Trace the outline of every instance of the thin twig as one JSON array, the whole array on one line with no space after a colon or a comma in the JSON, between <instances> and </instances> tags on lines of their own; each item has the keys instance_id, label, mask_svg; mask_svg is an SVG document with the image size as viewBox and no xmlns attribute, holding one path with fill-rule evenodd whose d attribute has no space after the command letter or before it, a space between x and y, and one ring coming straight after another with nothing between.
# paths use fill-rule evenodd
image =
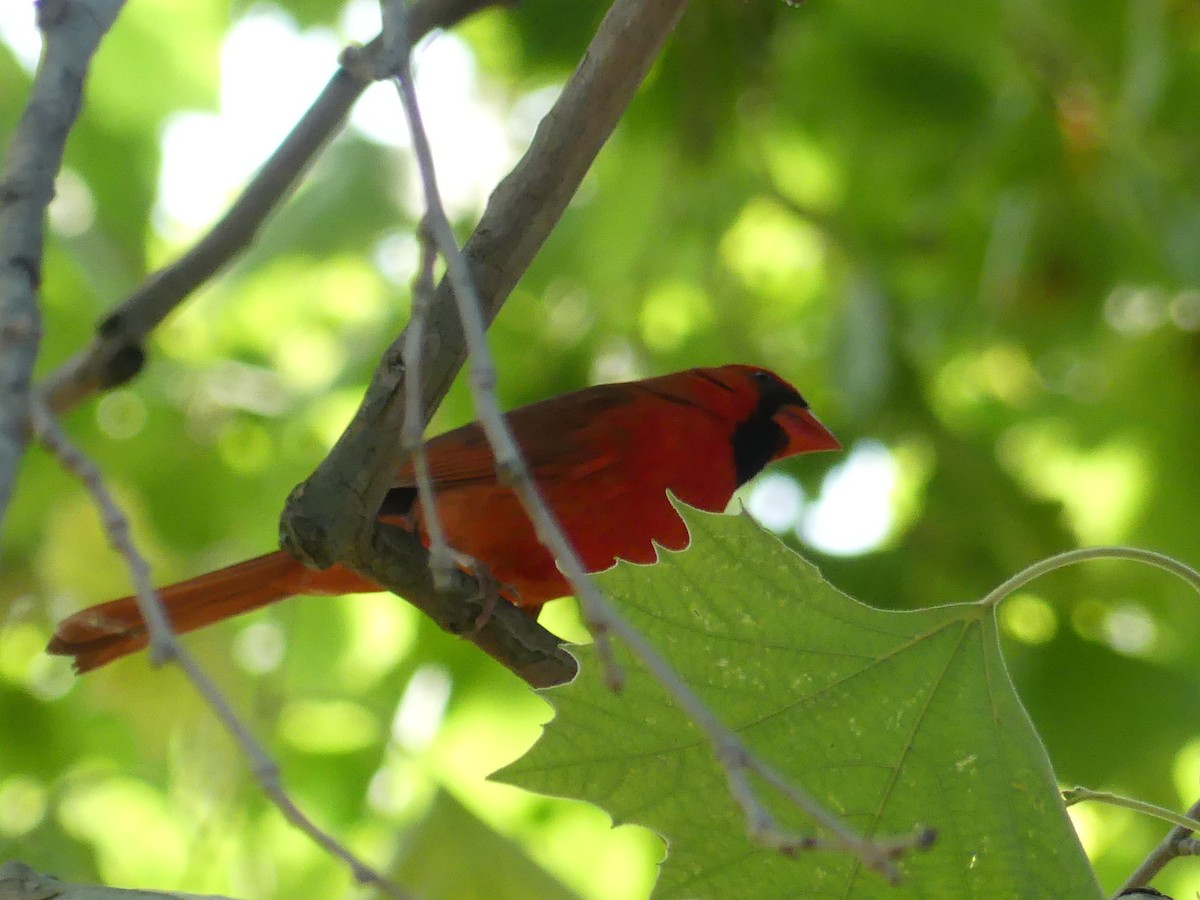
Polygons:
<instances>
[{"instance_id":1,"label":"thin twig","mask_svg":"<svg viewBox=\"0 0 1200 900\"><path fill-rule=\"evenodd\" d=\"M1120 887L1117 892L1149 884L1170 861L1179 856L1190 855L1194 852L1195 844L1190 836L1194 833L1192 828L1180 825L1174 825L1160 842L1143 860ZM1192 820L1200 820L1200 800L1197 800L1185 813L1186 818Z\"/></svg>"},{"instance_id":2,"label":"thin twig","mask_svg":"<svg viewBox=\"0 0 1200 900\"><path fill-rule=\"evenodd\" d=\"M418 232L420 260L412 291L412 311L408 326L405 330L406 390L405 417L402 435L404 447L410 454L421 508L424 513L424 529L429 541L430 565L436 590L447 591L451 584L450 573L454 567L439 516L424 443L424 422L420 413L420 385L425 323L434 298L434 269L437 257L436 249L422 219ZM385 16L384 34L388 34L388 24ZM385 10L390 4L383 3Z\"/></svg>"},{"instance_id":3,"label":"thin twig","mask_svg":"<svg viewBox=\"0 0 1200 900\"><path fill-rule=\"evenodd\" d=\"M100 469L68 440L46 405L36 396L31 402L32 430L39 440L88 490L101 513L102 522L110 543L124 561L135 589L135 598L149 632L149 645L152 664L170 661L178 665L248 759L253 776L263 791L287 819L326 851L348 865L359 882L374 885L390 897L407 900L409 895L361 860L331 835L320 828L297 807L282 785L279 768L229 705L220 691L182 646L171 629L159 596L151 581L149 565L132 540L128 520L105 485Z\"/></svg>"},{"instance_id":4,"label":"thin twig","mask_svg":"<svg viewBox=\"0 0 1200 900\"><path fill-rule=\"evenodd\" d=\"M1190 836L1193 832L1192 828L1176 825L1171 828L1162 840L1143 860L1118 889L1117 896L1121 892L1129 889L1148 885L1171 860L1183 855L1193 855L1196 849L1195 842ZM1200 820L1200 799L1187 810L1185 816L1189 819Z\"/></svg>"},{"instance_id":5,"label":"thin twig","mask_svg":"<svg viewBox=\"0 0 1200 900\"><path fill-rule=\"evenodd\" d=\"M445 262L470 354L470 384L480 424L493 450L496 471L500 481L511 485L525 507L534 525L537 538L559 562L570 583L582 600L581 591L597 593L576 554L541 495L496 401L494 391L496 374L487 345L479 297L441 201L431 148L423 123L409 65L406 58L396 73L395 83L408 121L426 206L424 229L432 239ZM606 619L597 617L588 622L609 684L615 690L620 690L623 676L612 652ZM589 603L582 603L585 616L593 610ZM393 6L402 10L403 2L395 2ZM395 17L403 22L402 12Z\"/></svg>"},{"instance_id":6,"label":"thin twig","mask_svg":"<svg viewBox=\"0 0 1200 900\"><path fill-rule=\"evenodd\" d=\"M172 263L152 274L101 323L91 345L58 368L39 386L54 412L63 413L91 395L126 382L140 371L145 359L143 343L150 332L196 289L252 246L267 218L289 196L321 150L342 127L353 105L374 78L386 77L386 67L377 67L373 61L383 50L379 37L346 55L325 88L220 219L190 249ZM510 0L422 0L414 6L409 17L414 41L435 28L449 27L481 9Z\"/></svg>"},{"instance_id":7,"label":"thin twig","mask_svg":"<svg viewBox=\"0 0 1200 900\"><path fill-rule=\"evenodd\" d=\"M233 738L242 752L251 761L250 769L261 790L279 810L287 821L309 837L319 846L331 855L347 864L357 883L371 885L395 900L414 900L411 895L363 860L329 833L321 828L296 805L282 783L280 769L228 704L216 686L185 651L180 650L175 660Z\"/></svg>"},{"instance_id":8,"label":"thin twig","mask_svg":"<svg viewBox=\"0 0 1200 900\"><path fill-rule=\"evenodd\" d=\"M1129 809L1191 831L1200 830L1200 821L1190 817L1148 802L1109 792L1094 790L1079 786L1061 791L1065 805L1070 806L1083 802L1097 802L1116 807Z\"/></svg>"},{"instance_id":9,"label":"thin twig","mask_svg":"<svg viewBox=\"0 0 1200 900\"><path fill-rule=\"evenodd\" d=\"M1177 856L1195 856L1200 855L1200 842L1194 838L1182 838L1176 845Z\"/></svg>"},{"instance_id":10,"label":"thin twig","mask_svg":"<svg viewBox=\"0 0 1200 900\"><path fill-rule=\"evenodd\" d=\"M557 638L511 605L501 603L489 620L476 630L480 586L462 572L453 573L457 588L443 595L433 590L424 549L414 534L376 526L375 515L406 455L400 437L404 415L403 337L389 347L351 423L314 473L294 490L281 516L281 542L296 557L315 568L341 563L406 598L447 630L461 634L535 687L570 681L578 667ZM524 157L492 193L484 213L463 251L487 321L493 319L575 194L591 164L625 110L678 17L683 0L618 0L603 20L580 63L540 125ZM427 422L466 359L465 342L447 278L442 280L428 317L421 388L421 418Z\"/></svg>"},{"instance_id":11,"label":"thin twig","mask_svg":"<svg viewBox=\"0 0 1200 900\"><path fill-rule=\"evenodd\" d=\"M70 442L41 398L34 396L30 404L31 428L40 443L55 456L59 463L87 488L100 512L102 524L112 546L125 562L134 588L134 596L148 631L148 651L152 666L179 659L184 652L172 630L151 578L149 565L134 545L126 517L105 485L99 469Z\"/></svg>"},{"instance_id":12,"label":"thin twig","mask_svg":"<svg viewBox=\"0 0 1200 900\"><path fill-rule=\"evenodd\" d=\"M735 733L719 722L706 705L638 631L627 623L597 590L534 482L494 396L495 369L487 345L482 305L438 194L433 159L422 123L411 74L406 65L397 72L396 82L412 135L413 147L425 195L427 226L445 260L469 350L471 362L471 384L480 423L492 447L500 481L510 484L521 500L540 540L551 552L574 589L599 644L610 635L620 638L705 735L728 779L732 795L745 816L751 836L765 845L783 852L820 848L851 851L865 864L894 882L900 877L892 859L899 851L925 843L927 835L876 842L857 834L811 796L754 755ZM832 835L829 840L788 832L775 821L748 781L750 772L768 780L779 792Z\"/></svg>"}]
</instances>

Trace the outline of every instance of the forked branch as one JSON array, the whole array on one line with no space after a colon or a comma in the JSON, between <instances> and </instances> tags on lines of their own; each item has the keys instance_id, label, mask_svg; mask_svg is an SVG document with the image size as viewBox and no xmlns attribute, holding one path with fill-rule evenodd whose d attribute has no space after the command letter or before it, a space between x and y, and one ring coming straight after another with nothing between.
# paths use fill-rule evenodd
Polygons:
<instances>
[{"instance_id":1,"label":"forked branch","mask_svg":"<svg viewBox=\"0 0 1200 900\"><path fill-rule=\"evenodd\" d=\"M853 853L861 862L895 883L900 877L894 860L907 851L927 846L934 836L927 829L912 835L874 839L860 835L803 789L755 754L734 731L720 722L700 697L646 639L618 613L594 585L534 481L493 393L496 374L486 340L485 300L478 294L466 256L458 247L438 193L434 163L422 122L407 59L396 75L425 194L426 228L446 262L447 276L463 327L471 362L471 382L478 418L495 456L497 477L511 486L521 500L542 544L552 553L576 593L608 669L608 679L615 688L621 679L608 651L608 640L619 638L704 734L727 778L731 795L743 812L750 836L766 846L784 853L815 849L831 849ZM778 795L813 819L827 833L819 837L790 831L779 824L752 783L753 776L766 781ZM684 2L658 4L671 22L683 11ZM621 2L615 3L606 20L626 13ZM402 13L394 18L403 25Z\"/></svg>"},{"instance_id":2,"label":"forked branch","mask_svg":"<svg viewBox=\"0 0 1200 900\"><path fill-rule=\"evenodd\" d=\"M424 549L412 535L375 525L375 515L406 455L401 437L406 413L405 334L388 349L352 422L314 474L294 491L280 522L283 545L308 564L321 568L338 561L413 602L447 630L462 634L529 682L541 687L571 679L576 665L552 635L527 616L502 602L480 628L474 628L484 603L478 583L461 572L454 572L450 591L434 591ZM480 221L462 251L462 261L479 296L479 315L490 324L575 194L591 164L624 111L685 6L685 0L616 0L554 106L542 121L524 157L495 190ZM450 282L443 278L425 316L419 422L427 422L466 359L466 345Z\"/></svg>"}]
</instances>

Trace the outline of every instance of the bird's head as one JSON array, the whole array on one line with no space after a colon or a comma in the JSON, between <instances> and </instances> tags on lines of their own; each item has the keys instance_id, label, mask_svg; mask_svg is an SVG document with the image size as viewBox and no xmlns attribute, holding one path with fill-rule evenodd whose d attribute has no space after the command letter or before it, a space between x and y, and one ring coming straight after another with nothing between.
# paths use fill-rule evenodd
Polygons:
<instances>
[{"instance_id":1,"label":"bird's head","mask_svg":"<svg viewBox=\"0 0 1200 900\"><path fill-rule=\"evenodd\" d=\"M841 449L840 441L812 414L805 399L793 386L770 370L746 365L728 365L723 367L693 370L699 380L706 383L711 405L729 417L732 424L731 440L738 483L744 483L770 462L803 453Z\"/></svg>"}]
</instances>

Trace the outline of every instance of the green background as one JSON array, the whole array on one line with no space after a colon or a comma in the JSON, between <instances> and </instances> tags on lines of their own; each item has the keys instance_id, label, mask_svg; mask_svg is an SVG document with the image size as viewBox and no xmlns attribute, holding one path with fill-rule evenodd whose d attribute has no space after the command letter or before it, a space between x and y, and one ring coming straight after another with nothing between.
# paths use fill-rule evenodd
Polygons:
<instances>
[{"instance_id":1,"label":"green background","mask_svg":"<svg viewBox=\"0 0 1200 900\"><path fill-rule=\"evenodd\" d=\"M599 380L732 361L769 365L797 384L849 451L875 441L893 454L892 528L871 551L839 557L804 549L836 586L876 607L908 609L976 598L1027 563L1074 545L1136 543L1199 564L1200 446L1200 6L1183 0L969 3L695 2L575 202L492 329L503 402L512 406ZM271 549L282 499L316 464L344 424L380 351L407 318L408 284L379 270L412 265L408 156L351 130L336 142L248 255L164 325L138 381L71 414L65 426L109 475L162 582ZM644 897L662 845L590 808L482 782L535 740L549 708L472 647L444 636L397 600L378 597L297 600L188 639L282 764L288 786L319 821L432 896ZM175 671L152 673L137 659L74 682L63 663L40 654L56 618L128 589L83 490L37 449L26 459L4 533L0 595L0 852L66 878L251 897L344 895L349 875L288 828L258 795L238 754ZM183 111L213 112L247 92L220 54L230 28L270 13L330 45L322 68L302 70L270 39L259 45L261 76L320 85L343 39L341 5L310 0L283 7L153 1L130 4L100 51L65 162L71 175L46 248L44 374L79 348L108 309L187 242L155 210L163 131ZM1200 606L1181 584L1132 564L1099 563L1047 577L1000 610L1009 669L1062 782L1127 792L1174 808L1200 795ZM605 5L531 0L512 10L490 10L456 31L477 64L475 94L504 122L517 122L569 74ZM1103 884L1112 889L1160 836L1159 826L1123 812L1085 807L1077 818ZM9 135L25 97L29 71L0 43L0 138ZM778 466L817 497L832 454ZM1182 860L1158 886L1181 897L1200 889L1200 872ZM435 418L437 431L472 417L461 385ZM483 199L459 207L463 235ZM399 104L381 85L373 102ZM571 626L561 607L548 624Z\"/></svg>"}]
</instances>

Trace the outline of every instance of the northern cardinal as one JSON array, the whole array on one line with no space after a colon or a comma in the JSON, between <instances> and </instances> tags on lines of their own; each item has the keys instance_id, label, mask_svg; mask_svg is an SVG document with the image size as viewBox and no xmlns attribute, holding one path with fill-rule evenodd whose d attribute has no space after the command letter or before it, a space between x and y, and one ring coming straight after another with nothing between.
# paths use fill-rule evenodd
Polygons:
<instances>
[{"instance_id":1,"label":"northern cardinal","mask_svg":"<svg viewBox=\"0 0 1200 900\"><path fill-rule=\"evenodd\" d=\"M695 508L723 512L735 490L771 462L805 452L840 449L837 439L808 411L808 404L792 386L768 370L741 365L688 370L645 380L598 386L544 400L509 412L508 421L545 498L589 573L609 567L618 558L641 564L655 561L654 543L681 550L689 540L685 525L667 498L667 490ZM497 483L491 451L480 426L475 422L430 440L425 447L447 543L455 550L485 565L507 599L535 616L543 603L570 593L569 585L537 538L514 492ZM341 565L314 572L281 550L163 588L160 595L175 631L189 631L297 594L335 595L384 589ZM48 647L49 653L73 656L77 671L88 671L147 646L147 630L133 597L125 597L78 612L60 623ZM411 464L401 470L380 511L381 520L425 531Z\"/></svg>"}]
</instances>

